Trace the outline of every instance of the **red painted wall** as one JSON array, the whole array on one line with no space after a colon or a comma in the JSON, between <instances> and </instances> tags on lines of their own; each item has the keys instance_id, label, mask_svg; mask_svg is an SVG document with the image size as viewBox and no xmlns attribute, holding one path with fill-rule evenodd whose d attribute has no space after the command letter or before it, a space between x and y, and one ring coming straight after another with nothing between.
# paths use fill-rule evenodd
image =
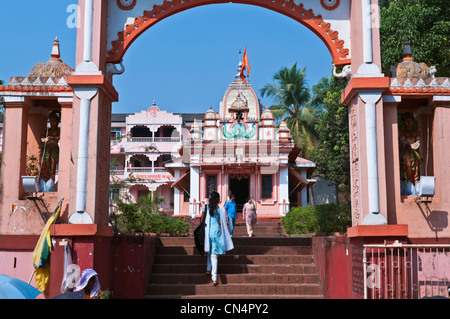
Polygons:
<instances>
[{"instance_id":1,"label":"red painted wall","mask_svg":"<svg viewBox=\"0 0 450 319\"><path fill-rule=\"evenodd\" d=\"M313 237L313 251L317 269L319 272L320 280L322 284L323 294L326 299L348 299L350 294L349 286L350 288L351 277L349 268L350 264L347 249L348 242L347 237L343 236L337 237Z\"/></svg>"},{"instance_id":2,"label":"red painted wall","mask_svg":"<svg viewBox=\"0 0 450 319\"><path fill-rule=\"evenodd\" d=\"M152 266L156 252L158 238L149 236L119 236L114 238L113 243L114 256L113 257L113 285L114 297L118 299L142 299L145 293L151 272Z\"/></svg>"}]
</instances>

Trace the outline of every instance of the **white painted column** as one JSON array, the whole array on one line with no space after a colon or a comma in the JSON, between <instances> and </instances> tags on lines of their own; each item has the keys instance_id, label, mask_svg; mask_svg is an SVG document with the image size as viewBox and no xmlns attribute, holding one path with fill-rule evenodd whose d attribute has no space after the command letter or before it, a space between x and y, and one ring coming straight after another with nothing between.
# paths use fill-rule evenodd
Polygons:
<instances>
[{"instance_id":1,"label":"white painted column","mask_svg":"<svg viewBox=\"0 0 450 319\"><path fill-rule=\"evenodd\" d=\"M197 167L191 167L190 170L190 199L189 212L192 216L194 218L196 214L200 214L198 207L199 207L199 193L200 187L199 168Z\"/></svg>"},{"instance_id":2,"label":"white painted column","mask_svg":"<svg viewBox=\"0 0 450 319\"><path fill-rule=\"evenodd\" d=\"M280 178L279 187L280 192L279 193L279 205L280 215L285 215L289 210L289 194L288 173L288 167L282 166L284 167L280 167L279 174ZM287 206L285 207L284 208L283 202Z\"/></svg>"},{"instance_id":3,"label":"white painted column","mask_svg":"<svg viewBox=\"0 0 450 319\"><path fill-rule=\"evenodd\" d=\"M97 94L98 89L92 88L77 88L73 90L75 94L81 101L80 108L79 131L77 174L77 179L76 208L76 212L70 216L69 221L70 224L92 224L93 222L92 218L86 211L87 185L88 163L89 132L91 99Z\"/></svg>"},{"instance_id":4,"label":"white painted column","mask_svg":"<svg viewBox=\"0 0 450 319\"><path fill-rule=\"evenodd\" d=\"M373 63L373 20L372 11L371 0L361 0L362 8L362 15L363 37L363 58L364 62L359 68L356 77L373 77L384 76L377 65Z\"/></svg>"},{"instance_id":5,"label":"white painted column","mask_svg":"<svg viewBox=\"0 0 450 319\"><path fill-rule=\"evenodd\" d=\"M363 33L364 63L373 63L373 54L372 31L372 19L371 4L371 0L362 0L362 7L363 29Z\"/></svg>"},{"instance_id":6,"label":"white painted column","mask_svg":"<svg viewBox=\"0 0 450 319\"><path fill-rule=\"evenodd\" d=\"M380 214L379 189L378 164L377 139L376 103L381 99L382 94L378 92L369 92L365 93L360 93L360 97L366 104L365 110L366 130L366 148L367 160L368 182L369 213L362 224L367 225L382 225L387 224L386 218Z\"/></svg>"},{"instance_id":7,"label":"white painted column","mask_svg":"<svg viewBox=\"0 0 450 319\"><path fill-rule=\"evenodd\" d=\"M81 100L80 107L78 156L77 171L77 177L76 212L71 215L69 219L69 223L74 224L90 224L94 222L91 217L86 211L87 187L88 161L89 131L91 100L97 93L99 88L93 87L80 87L74 89L74 94ZM93 51L94 15L94 0L85 0L84 5L83 45L83 61L77 67L73 75L95 75L102 74L97 65L92 61Z\"/></svg>"},{"instance_id":8,"label":"white painted column","mask_svg":"<svg viewBox=\"0 0 450 319\"><path fill-rule=\"evenodd\" d=\"M308 188L306 185L301 191L301 205L302 207L306 207L308 205L307 200L307 194ZM301 169L301 175L306 181L307 177L307 173L306 169Z\"/></svg>"},{"instance_id":9,"label":"white painted column","mask_svg":"<svg viewBox=\"0 0 450 319\"><path fill-rule=\"evenodd\" d=\"M177 189L179 188L174 187L174 215L179 215L180 213L180 191ZM174 172L174 176L175 180L178 180L180 176L180 170L175 170Z\"/></svg>"},{"instance_id":10,"label":"white painted column","mask_svg":"<svg viewBox=\"0 0 450 319\"><path fill-rule=\"evenodd\" d=\"M77 67L73 74L80 74L84 75L91 74L102 74L97 65L92 61L94 24L94 0L85 0L84 14L83 37L84 38L83 45L83 60Z\"/></svg>"}]
</instances>

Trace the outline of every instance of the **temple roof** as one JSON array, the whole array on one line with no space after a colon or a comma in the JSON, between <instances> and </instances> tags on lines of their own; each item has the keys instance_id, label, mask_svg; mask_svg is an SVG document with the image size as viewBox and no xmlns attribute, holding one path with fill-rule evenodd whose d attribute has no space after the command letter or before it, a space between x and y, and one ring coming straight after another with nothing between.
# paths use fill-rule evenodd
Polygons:
<instances>
[{"instance_id":1,"label":"temple roof","mask_svg":"<svg viewBox=\"0 0 450 319\"><path fill-rule=\"evenodd\" d=\"M403 60L396 65L391 67L390 71L393 77L390 80L389 91L391 94L412 95L450 95L450 83L449 78L435 77L436 70L435 66L429 66L424 63L420 63L416 62L412 54L411 46L407 37L404 43L403 56Z\"/></svg>"},{"instance_id":2,"label":"temple roof","mask_svg":"<svg viewBox=\"0 0 450 319\"><path fill-rule=\"evenodd\" d=\"M29 77L47 77L58 78L65 77L71 74L75 70L69 66L60 59L61 55L60 54L59 41L57 36L54 41L51 53L51 57L48 61L43 63L39 62L33 67L28 76Z\"/></svg>"},{"instance_id":3,"label":"temple roof","mask_svg":"<svg viewBox=\"0 0 450 319\"><path fill-rule=\"evenodd\" d=\"M66 76L70 75L75 70L60 60L60 51L58 38L56 38L52 46L51 57L47 62L43 63L40 62L35 65L27 76L15 76L11 77L8 84L0 87L0 91L13 92L38 93L44 93L67 92L72 90L66 81Z\"/></svg>"},{"instance_id":4,"label":"temple roof","mask_svg":"<svg viewBox=\"0 0 450 319\"><path fill-rule=\"evenodd\" d=\"M239 76L241 68L241 62L238 67L238 72L235 76L235 80L230 83L225 93L223 98L220 102L219 116L221 120L230 119L231 115L229 109L233 107L237 107L240 102L241 108L244 103L248 109L248 120L259 120L260 116L261 109L259 100L251 84L248 80L245 83Z\"/></svg>"}]
</instances>

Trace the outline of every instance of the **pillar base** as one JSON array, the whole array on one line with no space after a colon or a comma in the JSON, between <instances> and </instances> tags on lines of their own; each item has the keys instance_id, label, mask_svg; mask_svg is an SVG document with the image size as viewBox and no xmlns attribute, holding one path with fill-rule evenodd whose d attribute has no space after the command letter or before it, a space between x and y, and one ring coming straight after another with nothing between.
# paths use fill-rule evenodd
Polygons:
<instances>
[{"instance_id":1,"label":"pillar base","mask_svg":"<svg viewBox=\"0 0 450 319\"><path fill-rule=\"evenodd\" d=\"M68 224L93 224L93 221L91 217L88 213L84 212L74 212L70 217L68 222L70 223Z\"/></svg>"},{"instance_id":2,"label":"pillar base","mask_svg":"<svg viewBox=\"0 0 450 319\"><path fill-rule=\"evenodd\" d=\"M378 213L371 213L364 219L363 224L364 225L387 225L387 219L382 214Z\"/></svg>"},{"instance_id":3,"label":"pillar base","mask_svg":"<svg viewBox=\"0 0 450 319\"><path fill-rule=\"evenodd\" d=\"M347 229L347 237L351 238L362 237L408 237L408 225L358 225L360 226L355 226Z\"/></svg>"}]
</instances>

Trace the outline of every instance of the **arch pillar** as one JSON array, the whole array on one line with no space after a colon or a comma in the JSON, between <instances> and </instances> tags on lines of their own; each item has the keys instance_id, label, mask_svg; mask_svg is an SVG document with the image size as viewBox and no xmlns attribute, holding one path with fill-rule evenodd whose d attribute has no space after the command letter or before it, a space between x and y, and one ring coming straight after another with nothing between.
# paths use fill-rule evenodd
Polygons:
<instances>
[{"instance_id":1,"label":"arch pillar","mask_svg":"<svg viewBox=\"0 0 450 319\"><path fill-rule=\"evenodd\" d=\"M77 190L71 193L70 201L69 224L94 224L107 225L108 220L109 182L109 168L111 103L118 100L118 95L111 81L111 76L107 77L106 72L106 50L107 14L108 0L79 0L79 17L82 27L78 29L77 37L76 70L72 75L67 77L67 83L74 89L72 140L71 190Z\"/></svg>"},{"instance_id":2,"label":"arch pillar","mask_svg":"<svg viewBox=\"0 0 450 319\"><path fill-rule=\"evenodd\" d=\"M354 77L350 81L342 96L342 102L349 106L350 146L352 205L352 220L354 226L362 224L387 224L387 203L386 169L386 160L383 152L384 146L383 101L382 97L383 93L389 86L389 77Z\"/></svg>"},{"instance_id":3,"label":"arch pillar","mask_svg":"<svg viewBox=\"0 0 450 319\"><path fill-rule=\"evenodd\" d=\"M4 118L7 119L4 123L4 139L9 141L3 145L3 151L0 193L2 199L0 203L0 218L4 217L3 221L0 225L0 233L6 233L8 221L11 217L11 205L19 200L24 193L24 189L20 177L25 175L27 151L26 149L27 143L28 117L28 112L32 106L32 101L25 97L20 97L15 96L11 97L5 97L4 102Z\"/></svg>"},{"instance_id":4,"label":"arch pillar","mask_svg":"<svg viewBox=\"0 0 450 319\"><path fill-rule=\"evenodd\" d=\"M74 90L72 141L72 149L71 188L77 191L70 194L70 212L69 223L76 224L93 223L107 226L108 214L109 188L110 132L111 112L111 103L118 100L118 95L113 86L104 75L72 75L67 78L67 82Z\"/></svg>"}]
</instances>

